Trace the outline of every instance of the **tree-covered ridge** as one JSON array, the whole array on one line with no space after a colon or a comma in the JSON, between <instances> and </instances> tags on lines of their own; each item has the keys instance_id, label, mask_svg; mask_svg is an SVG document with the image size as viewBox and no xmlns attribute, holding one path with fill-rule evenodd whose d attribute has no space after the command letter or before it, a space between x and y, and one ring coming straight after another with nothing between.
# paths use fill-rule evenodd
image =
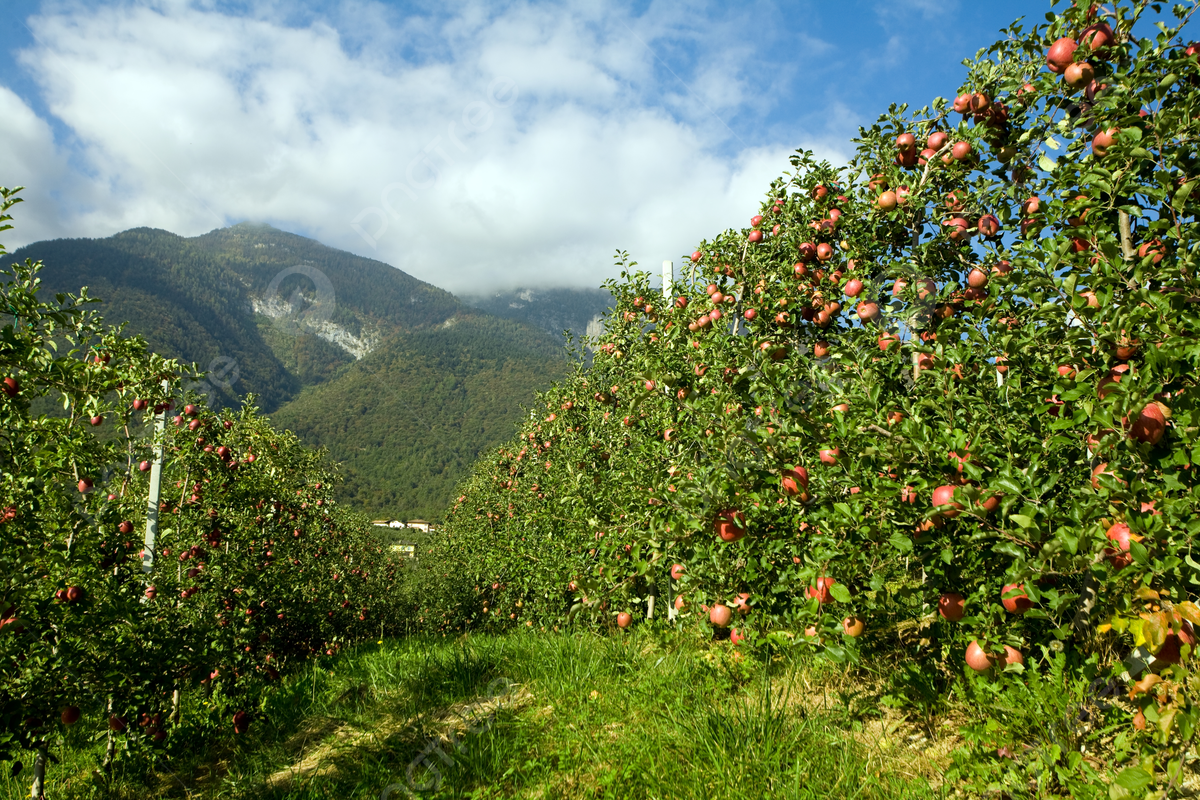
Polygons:
<instances>
[{"instance_id":1,"label":"tree-covered ridge","mask_svg":"<svg viewBox=\"0 0 1200 800\"><path fill-rule=\"evenodd\" d=\"M555 338L521 324L475 312L455 317L437 327L399 333L335 381L311 389L273 415L274 424L293 430L307 443L328 448L333 458L343 462L346 480L343 500L369 513L438 519L448 505L456 483L463 478L481 453L510 436L536 393L564 374L570 363Z\"/></svg>"}]
</instances>

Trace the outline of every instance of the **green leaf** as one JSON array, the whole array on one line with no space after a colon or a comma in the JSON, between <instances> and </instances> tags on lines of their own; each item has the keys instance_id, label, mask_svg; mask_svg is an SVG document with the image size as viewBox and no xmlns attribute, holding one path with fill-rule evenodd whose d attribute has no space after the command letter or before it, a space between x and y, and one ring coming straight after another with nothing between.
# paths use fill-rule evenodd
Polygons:
<instances>
[{"instance_id":1,"label":"green leaf","mask_svg":"<svg viewBox=\"0 0 1200 800\"><path fill-rule=\"evenodd\" d=\"M913 543L910 537L900 532L894 532L888 541L900 552L906 554L912 551L913 547Z\"/></svg>"},{"instance_id":2,"label":"green leaf","mask_svg":"<svg viewBox=\"0 0 1200 800\"><path fill-rule=\"evenodd\" d=\"M829 590L833 598L842 603L847 603L851 601L851 596L849 590L844 584L838 583L834 583Z\"/></svg>"},{"instance_id":3,"label":"green leaf","mask_svg":"<svg viewBox=\"0 0 1200 800\"><path fill-rule=\"evenodd\" d=\"M1114 780L1114 784L1133 793L1137 793L1142 791L1151 785L1153 779L1151 775L1140 767L1130 767L1118 774Z\"/></svg>"},{"instance_id":4,"label":"green leaf","mask_svg":"<svg viewBox=\"0 0 1200 800\"><path fill-rule=\"evenodd\" d=\"M1018 514L1013 514L1008 518L1013 522L1023 528L1027 529L1033 526L1033 520L1029 516Z\"/></svg>"},{"instance_id":5,"label":"green leaf","mask_svg":"<svg viewBox=\"0 0 1200 800\"><path fill-rule=\"evenodd\" d=\"M1045 172L1052 173L1056 170L1057 166L1056 162L1044 153L1039 155L1038 162L1039 167Z\"/></svg>"},{"instance_id":6,"label":"green leaf","mask_svg":"<svg viewBox=\"0 0 1200 800\"><path fill-rule=\"evenodd\" d=\"M1187 182L1177 190L1172 200L1172 207L1178 212L1182 212L1185 203L1195 186L1196 181L1192 180Z\"/></svg>"}]
</instances>

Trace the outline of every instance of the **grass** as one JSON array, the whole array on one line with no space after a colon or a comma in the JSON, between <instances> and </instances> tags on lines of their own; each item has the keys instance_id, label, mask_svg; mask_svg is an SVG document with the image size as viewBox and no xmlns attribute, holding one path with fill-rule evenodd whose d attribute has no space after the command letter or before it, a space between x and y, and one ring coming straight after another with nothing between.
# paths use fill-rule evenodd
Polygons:
<instances>
[{"instance_id":1,"label":"grass","mask_svg":"<svg viewBox=\"0 0 1200 800\"><path fill-rule=\"evenodd\" d=\"M702 643L679 635L646 630L619 636L535 634L448 639L414 638L363 646L289 678L265 703L264 717L242 738L203 728L193 700L185 703L184 720L153 768L119 765L107 781L93 774L104 743L77 725L67 742L53 751L59 762L48 769L48 797L134 798L159 797L294 800L365 798L630 798L920 798L941 796L926 779L941 768L905 742L895 720L888 721L867 698L839 690L840 675L823 662L798 657L740 658L727 643ZM0 800L28 797L27 776L0 779Z\"/></svg>"}]
</instances>

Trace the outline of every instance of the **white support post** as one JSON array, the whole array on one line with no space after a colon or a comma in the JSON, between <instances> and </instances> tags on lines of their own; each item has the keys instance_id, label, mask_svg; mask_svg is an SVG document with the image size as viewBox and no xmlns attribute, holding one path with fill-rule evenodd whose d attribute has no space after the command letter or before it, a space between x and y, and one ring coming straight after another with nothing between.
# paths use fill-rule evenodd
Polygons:
<instances>
[{"instance_id":1,"label":"white support post","mask_svg":"<svg viewBox=\"0 0 1200 800\"><path fill-rule=\"evenodd\" d=\"M664 300L671 302L671 294L674 277L672 261L663 261L662 272L663 286L662 290Z\"/></svg>"},{"instance_id":2,"label":"white support post","mask_svg":"<svg viewBox=\"0 0 1200 800\"><path fill-rule=\"evenodd\" d=\"M154 459L151 466L147 510L146 528L142 561L143 574L149 575L153 571L156 552L156 541L158 529L158 520L161 491L162 472L165 444L164 439L166 408L156 416L155 425L155 448ZM163 381L164 389L168 385L167 381Z\"/></svg>"},{"instance_id":3,"label":"white support post","mask_svg":"<svg viewBox=\"0 0 1200 800\"><path fill-rule=\"evenodd\" d=\"M668 574L667 591L667 600L668 604L667 615L669 623L677 618L678 613L675 607L675 579Z\"/></svg>"}]
</instances>

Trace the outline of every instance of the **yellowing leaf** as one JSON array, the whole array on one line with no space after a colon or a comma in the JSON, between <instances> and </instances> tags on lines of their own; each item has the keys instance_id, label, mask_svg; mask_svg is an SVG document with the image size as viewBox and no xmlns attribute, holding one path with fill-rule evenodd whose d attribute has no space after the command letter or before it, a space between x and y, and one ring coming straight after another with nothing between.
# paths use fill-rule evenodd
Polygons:
<instances>
[{"instance_id":1,"label":"yellowing leaf","mask_svg":"<svg viewBox=\"0 0 1200 800\"><path fill-rule=\"evenodd\" d=\"M1140 616L1143 621L1142 628L1142 635L1144 636L1147 648L1153 653L1157 653L1164 644L1167 631L1170 626L1166 616L1161 612L1153 614L1144 614Z\"/></svg>"},{"instance_id":2,"label":"yellowing leaf","mask_svg":"<svg viewBox=\"0 0 1200 800\"><path fill-rule=\"evenodd\" d=\"M1159 730L1164 736L1168 735L1173 724L1177 711L1175 708L1169 708L1160 712L1157 726Z\"/></svg>"},{"instance_id":3,"label":"yellowing leaf","mask_svg":"<svg viewBox=\"0 0 1200 800\"><path fill-rule=\"evenodd\" d=\"M1184 619L1194 624L1200 624L1200 607L1191 601L1184 601L1174 606L1174 610L1178 612Z\"/></svg>"}]
</instances>

